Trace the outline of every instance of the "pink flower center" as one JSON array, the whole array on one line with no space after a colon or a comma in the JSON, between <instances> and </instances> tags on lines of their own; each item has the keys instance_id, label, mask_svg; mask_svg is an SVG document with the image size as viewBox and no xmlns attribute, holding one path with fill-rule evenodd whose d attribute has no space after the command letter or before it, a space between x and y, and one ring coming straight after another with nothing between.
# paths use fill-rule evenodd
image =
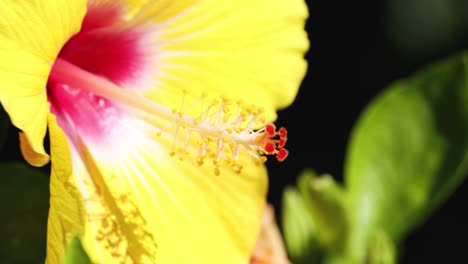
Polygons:
<instances>
[{"instance_id":1,"label":"pink flower center","mask_svg":"<svg viewBox=\"0 0 468 264\"><path fill-rule=\"evenodd\" d=\"M97 76L103 77L121 87L134 87L146 74L147 57L144 52L143 45L145 34L132 27L124 27L122 16L123 12L122 8L118 5L109 2L104 4L90 4L86 15L83 21L81 30L76 35L72 36L59 53L58 59L69 63ZM75 131L81 135L98 140L111 129L122 113L114 102L88 91L78 83L60 78L56 78L59 66L54 66L48 80L47 87L48 98L51 105L51 110L57 117L58 123L70 137L70 132Z\"/></svg>"}]
</instances>

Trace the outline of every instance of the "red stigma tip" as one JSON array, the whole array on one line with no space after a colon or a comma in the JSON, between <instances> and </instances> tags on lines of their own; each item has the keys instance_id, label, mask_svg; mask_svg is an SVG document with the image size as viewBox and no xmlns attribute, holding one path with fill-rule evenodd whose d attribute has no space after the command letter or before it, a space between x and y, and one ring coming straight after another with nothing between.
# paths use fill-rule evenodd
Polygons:
<instances>
[{"instance_id":1,"label":"red stigma tip","mask_svg":"<svg viewBox=\"0 0 468 264\"><path fill-rule=\"evenodd\" d=\"M287 141L287 132L286 128L282 127L277 131L275 124L266 124L264 128L258 133L260 133L257 139L258 146L261 150L263 155L275 155L278 161L281 162L285 160L289 154L289 150L283 149Z\"/></svg>"},{"instance_id":2,"label":"red stigma tip","mask_svg":"<svg viewBox=\"0 0 468 264\"><path fill-rule=\"evenodd\" d=\"M276 128L274 124L269 124L265 125L265 131L268 137L274 137L276 134Z\"/></svg>"},{"instance_id":3,"label":"red stigma tip","mask_svg":"<svg viewBox=\"0 0 468 264\"><path fill-rule=\"evenodd\" d=\"M279 139L278 146L280 148L282 148L286 145L287 139L286 137L283 137Z\"/></svg>"},{"instance_id":4,"label":"red stigma tip","mask_svg":"<svg viewBox=\"0 0 468 264\"><path fill-rule=\"evenodd\" d=\"M274 143L271 142L267 142L269 143L266 143L264 149L267 154L271 154L275 152L276 151L276 147Z\"/></svg>"},{"instance_id":5,"label":"red stigma tip","mask_svg":"<svg viewBox=\"0 0 468 264\"><path fill-rule=\"evenodd\" d=\"M287 132L286 128L282 127L281 127L278 132L279 136L282 138L288 137L287 136Z\"/></svg>"},{"instance_id":6,"label":"red stigma tip","mask_svg":"<svg viewBox=\"0 0 468 264\"><path fill-rule=\"evenodd\" d=\"M277 160L281 162L285 160L287 157L289 153L287 149L282 148L280 149L279 149L277 154L276 156Z\"/></svg>"}]
</instances>

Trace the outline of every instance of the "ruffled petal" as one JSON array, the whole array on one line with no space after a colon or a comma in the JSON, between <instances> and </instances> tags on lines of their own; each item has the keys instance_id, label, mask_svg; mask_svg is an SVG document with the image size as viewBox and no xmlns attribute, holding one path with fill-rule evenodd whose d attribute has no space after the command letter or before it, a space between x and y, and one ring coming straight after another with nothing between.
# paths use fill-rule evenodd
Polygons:
<instances>
[{"instance_id":1,"label":"ruffled petal","mask_svg":"<svg viewBox=\"0 0 468 264\"><path fill-rule=\"evenodd\" d=\"M275 110L289 105L294 99L306 71L306 62L303 57L309 45L304 25L309 12L303 0L280 0L276 1L262 0L251 1L247 0L238 0L220 1L214 0L204 1L194 0L182 1L162 0L149 2L129 21L136 26L141 25L153 32L152 41L147 45L154 50L154 76L155 88L148 92L149 97L172 106L177 106L181 100L181 90L187 91L189 95L199 96L203 93L226 97L233 100L242 100L247 103L264 107L267 120L273 120L276 116Z\"/></svg>"},{"instance_id":2,"label":"ruffled petal","mask_svg":"<svg viewBox=\"0 0 468 264\"><path fill-rule=\"evenodd\" d=\"M24 158L29 164L33 166L40 167L46 165L49 161L49 156L42 147L41 152L38 152L33 149L28 139L24 133L20 132L19 135L20 149L22 154Z\"/></svg>"},{"instance_id":3,"label":"ruffled petal","mask_svg":"<svg viewBox=\"0 0 468 264\"><path fill-rule=\"evenodd\" d=\"M45 154L42 144L46 129L48 106L46 102L46 94L45 87L51 67L57 55L64 44L73 34L79 31L82 19L86 10L86 0L67 1L63 0L42 0L22 1L6 0L1 2L4 7L0 9L0 101L12 120L13 124L24 132L33 151Z\"/></svg>"},{"instance_id":4,"label":"ruffled petal","mask_svg":"<svg viewBox=\"0 0 468 264\"><path fill-rule=\"evenodd\" d=\"M53 115L49 115L49 129L51 141L51 154L52 164L50 184L50 205L48 221L47 246L47 264L54 264L62 263L62 260L66 246L71 238L76 234L82 234L85 226L85 211L83 208L83 200L82 195L77 187L77 181L72 169L70 147L67 139L60 128L59 128Z\"/></svg>"}]
</instances>

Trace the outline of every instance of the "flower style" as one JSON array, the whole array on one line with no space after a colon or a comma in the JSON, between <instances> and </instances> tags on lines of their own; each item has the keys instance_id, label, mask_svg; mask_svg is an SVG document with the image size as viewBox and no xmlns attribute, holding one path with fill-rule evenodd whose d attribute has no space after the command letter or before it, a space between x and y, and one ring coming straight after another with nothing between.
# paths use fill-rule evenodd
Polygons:
<instances>
[{"instance_id":1,"label":"flower style","mask_svg":"<svg viewBox=\"0 0 468 264\"><path fill-rule=\"evenodd\" d=\"M306 68L303 56L309 45L303 27L308 12L303 0L160 0L156 1L140 0L4 0L0 15L0 100L15 126L20 129L20 146L24 157L31 165L42 166L50 161L42 143L48 129L50 135L52 167L47 257L47 263L59 263L68 240L76 233L81 234L86 249L96 263L247 263L259 233L267 186L263 155L273 154L281 161L288 155L284 147L287 137L286 130L265 124L276 119L276 110L287 106L293 101Z\"/></svg>"}]
</instances>

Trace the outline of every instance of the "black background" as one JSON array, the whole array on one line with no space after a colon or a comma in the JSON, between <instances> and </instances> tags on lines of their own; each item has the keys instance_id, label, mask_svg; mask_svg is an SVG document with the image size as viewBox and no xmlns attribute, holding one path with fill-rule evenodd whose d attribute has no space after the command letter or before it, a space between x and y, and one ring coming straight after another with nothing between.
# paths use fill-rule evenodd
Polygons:
<instances>
[{"instance_id":1,"label":"black background","mask_svg":"<svg viewBox=\"0 0 468 264\"><path fill-rule=\"evenodd\" d=\"M390 2L399 0L377 1L336 1L316 0L308 1L310 16L306 26L311 43L310 50L306 57L309 63L309 68L296 100L292 106L280 112L277 124L288 127L290 155L284 163L267 162L270 173L270 188L269 199L276 207L277 215L281 213L281 194L286 185L295 183L296 176L306 167L311 168L320 173L331 173L338 181L343 182L343 163L349 135L354 123L367 103L386 86L396 79L405 77L423 68L426 64L454 53L468 46L465 30L458 28L458 34L452 34L450 39L438 45L431 45L428 40L438 38L430 35L418 43L405 48L397 44L389 31L407 31L408 27L389 23L391 8ZM468 218L465 214L468 191L466 180L449 199L434 213L430 219L411 233L401 247L400 263L456 263L467 262L466 245ZM430 10L411 23L420 23L412 28L431 32L430 24L434 12ZM466 8L466 1L451 1ZM442 1L431 0L435 8ZM442 28L438 35L443 35L446 31Z\"/></svg>"}]
</instances>

